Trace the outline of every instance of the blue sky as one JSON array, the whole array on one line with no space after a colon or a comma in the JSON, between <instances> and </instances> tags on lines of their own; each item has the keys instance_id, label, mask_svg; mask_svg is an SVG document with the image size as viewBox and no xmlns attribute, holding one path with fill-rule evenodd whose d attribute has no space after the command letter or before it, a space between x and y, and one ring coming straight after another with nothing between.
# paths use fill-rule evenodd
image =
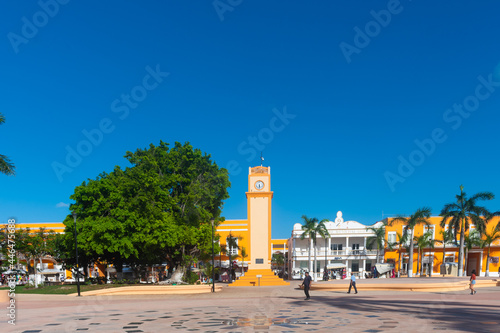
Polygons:
<instances>
[{"instance_id":1,"label":"blue sky","mask_svg":"<svg viewBox=\"0 0 500 333\"><path fill-rule=\"evenodd\" d=\"M371 224L389 215L410 214L421 206L429 206L437 216L443 205L454 200L461 183L469 195L485 190L500 195L499 163L500 57L498 3L494 1L471 2L393 1L204 1L93 1L43 0L39 2L4 2L1 6L0 110L7 120L0 128L0 153L9 156L17 166L15 177L0 176L0 221L15 217L20 222L62 221L68 212L69 197L76 186L104 171L111 171L115 165L126 166L124 152L146 147L151 143L185 141L210 154L219 166L230 168L231 189L222 214L227 218L246 218L247 167L259 165L260 150L272 171L273 207L273 238L289 238L294 223L301 222L301 216L334 219L340 209L346 219ZM499 197L485 205L492 210L500 210Z\"/></svg>"}]
</instances>

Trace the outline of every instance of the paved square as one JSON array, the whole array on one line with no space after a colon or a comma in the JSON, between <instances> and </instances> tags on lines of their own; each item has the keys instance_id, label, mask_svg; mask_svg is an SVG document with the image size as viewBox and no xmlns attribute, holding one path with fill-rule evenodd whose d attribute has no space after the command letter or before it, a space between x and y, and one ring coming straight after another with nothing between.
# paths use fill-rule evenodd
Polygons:
<instances>
[{"instance_id":1,"label":"paved square","mask_svg":"<svg viewBox=\"0 0 500 333\"><path fill-rule=\"evenodd\" d=\"M458 332L498 332L500 325L500 287L481 288L476 295L470 295L467 290L446 292L363 291L361 282L359 294L348 294L344 291L311 291L311 300L305 302L303 291L296 289L299 282L292 282L291 286L277 287L225 287L217 294L128 296L86 296L82 297L51 295L17 295L17 326L7 325L5 318L0 326L2 332L156 332L198 332L203 333L230 332L424 332L435 331Z\"/></svg>"}]
</instances>

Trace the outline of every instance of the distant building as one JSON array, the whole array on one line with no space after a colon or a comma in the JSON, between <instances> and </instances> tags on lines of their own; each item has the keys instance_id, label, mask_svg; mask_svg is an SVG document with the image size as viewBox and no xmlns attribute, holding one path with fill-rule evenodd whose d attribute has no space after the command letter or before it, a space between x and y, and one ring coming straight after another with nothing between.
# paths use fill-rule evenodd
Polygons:
<instances>
[{"instance_id":1,"label":"distant building","mask_svg":"<svg viewBox=\"0 0 500 333\"><path fill-rule=\"evenodd\" d=\"M442 217L435 216L428 219L430 224L429 226L420 224L414 227L414 237L422 236L425 232L429 231L435 241L423 248L421 254L420 261L418 257L418 247L414 244L414 250L412 267L413 275L419 275L420 271L424 274L433 276L437 276L441 274L441 267L443 263L443 251L446 246L444 261L448 265L446 273L457 276L454 272L456 264L459 259L459 244L453 242L447 243L445 247L441 241L443 239L441 232L449 228L447 223L443 229L440 225ZM478 276L486 276L487 266L488 247L482 248L478 245L473 245L467 254L467 258L464 257L465 264L464 268L467 275L471 275L472 270L476 270ZM401 248L401 257L399 254L399 247L396 246L392 249L386 249L385 260L394 263L398 271L400 266L404 275L407 272L409 263L409 253L406 247L409 245L409 239ZM399 242L399 235L403 234L405 226L400 222L393 222L391 218L383 220L387 225L385 229L386 233L386 239L390 243L394 243ZM500 249L500 240L497 240L491 244L489 267L489 276L499 276L500 264L499 265ZM500 219L500 218L494 218L487 226L487 232L493 232ZM466 232L468 236L470 231L477 228L471 223L470 230ZM459 235L457 235L457 240L459 243Z\"/></svg>"},{"instance_id":2,"label":"distant building","mask_svg":"<svg viewBox=\"0 0 500 333\"><path fill-rule=\"evenodd\" d=\"M364 277L366 273L370 273L377 260L377 251L368 249L367 246L367 240L374 235L373 231L366 229L371 226L364 225L355 221L344 221L342 214L339 210L335 221L324 222L330 236L325 239L317 234L316 247L313 246L312 240L308 237L301 239L303 232L301 223L296 223L293 227L292 235L288 240L288 257L289 265L292 277L296 278L300 278L305 271L317 273L319 278L322 277L325 267L336 275L341 277L344 273L348 276L354 274L360 277ZM316 252L317 262L316 270L313 267L314 253ZM371 227L378 227L382 226L382 222L377 222ZM379 251L379 260L383 261L383 251ZM308 260L310 255L311 261Z\"/></svg>"}]
</instances>

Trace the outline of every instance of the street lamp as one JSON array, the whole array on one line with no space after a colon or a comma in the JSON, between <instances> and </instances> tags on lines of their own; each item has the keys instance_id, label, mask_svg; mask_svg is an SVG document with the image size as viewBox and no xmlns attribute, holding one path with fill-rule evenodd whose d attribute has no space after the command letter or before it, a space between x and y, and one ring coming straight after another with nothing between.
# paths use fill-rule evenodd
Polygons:
<instances>
[{"instance_id":1,"label":"street lamp","mask_svg":"<svg viewBox=\"0 0 500 333\"><path fill-rule=\"evenodd\" d=\"M215 292L215 268L214 263L215 259L214 254L214 219L211 219L212 233L212 292Z\"/></svg>"},{"instance_id":2,"label":"street lamp","mask_svg":"<svg viewBox=\"0 0 500 333\"><path fill-rule=\"evenodd\" d=\"M80 294L79 272L78 254L77 237L77 230L76 221L77 215L75 211L73 211L72 215L74 219L75 237L75 244L76 262L76 272L77 288L78 296L82 296Z\"/></svg>"}]
</instances>

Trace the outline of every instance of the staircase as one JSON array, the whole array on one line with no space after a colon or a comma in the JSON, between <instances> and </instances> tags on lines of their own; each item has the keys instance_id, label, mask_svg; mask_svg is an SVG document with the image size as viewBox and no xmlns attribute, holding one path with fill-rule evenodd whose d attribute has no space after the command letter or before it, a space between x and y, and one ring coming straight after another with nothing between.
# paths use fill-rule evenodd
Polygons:
<instances>
[{"instance_id":1,"label":"staircase","mask_svg":"<svg viewBox=\"0 0 500 333\"><path fill-rule=\"evenodd\" d=\"M290 284L277 276L269 269L257 269L255 270L250 270L237 280L229 285L234 287L249 286L273 286L288 285Z\"/></svg>"}]
</instances>

